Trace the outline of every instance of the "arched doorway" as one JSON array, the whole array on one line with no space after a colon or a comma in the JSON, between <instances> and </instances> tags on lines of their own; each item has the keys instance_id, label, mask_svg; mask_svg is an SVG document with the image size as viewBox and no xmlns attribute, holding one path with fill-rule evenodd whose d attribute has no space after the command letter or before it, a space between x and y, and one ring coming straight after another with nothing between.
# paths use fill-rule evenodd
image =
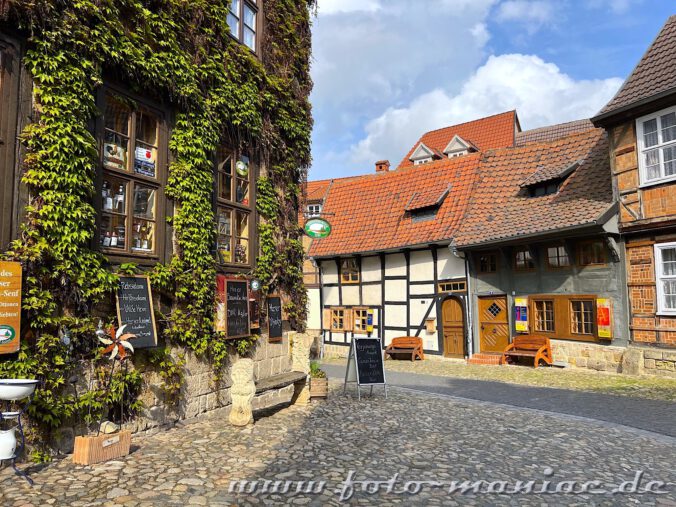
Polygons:
<instances>
[{"instance_id":1,"label":"arched doorway","mask_svg":"<svg viewBox=\"0 0 676 507\"><path fill-rule=\"evenodd\" d=\"M444 346L444 357L451 357L464 358L466 354L465 351L465 327L463 307L459 299L454 297L449 297L442 302L442 315Z\"/></svg>"}]
</instances>

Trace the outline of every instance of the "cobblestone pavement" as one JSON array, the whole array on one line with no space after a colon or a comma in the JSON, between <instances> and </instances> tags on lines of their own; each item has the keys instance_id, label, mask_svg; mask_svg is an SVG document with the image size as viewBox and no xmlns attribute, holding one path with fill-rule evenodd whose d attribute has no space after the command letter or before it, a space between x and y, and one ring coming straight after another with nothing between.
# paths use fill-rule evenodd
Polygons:
<instances>
[{"instance_id":1,"label":"cobblestone pavement","mask_svg":"<svg viewBox=\"0 0 676 507\"><path fill-rule=\"evenodd\" d=\"M651 399L676 401L676 379L667 377L647 376L634 376L572 368L563 369L542 367L536 368L517 366L494 366L466 364L464 360L456 360L429 358L423 361L395 360L385 360L386 369L399 372L500 382L541 387L551 387ZM331 358L322 361L329 364L345 365L346 359Z\"/></svg>"},{"instance_id":2,"label":"cobblestone pavement","mask_svg":"<svg viewBox=\"0 0 676 507\"><path fill-rule=\"evenodd\" d=\"M253 427L242 429L229 428L223 417L210 417L152 436L136 436L132 444L138 448L123 460L87 467L75 466L67 458L32 474L36 484L32 490L6 469L0 472L0 506L87 505L123 506L220 505L340 505L340 489L352 470L354 480L389 480L399 473L397 480L373 495L354 484L349 504L361 505L676 505L675 438L647 436L627 429L554 415L507 408L480 402L458 400L392 388L386 401L380 387L373 397L360 400L339 395L341 385L333 383L329 400L306 407L292 407L257 421ZM545 488L544 481L552 481L547 490L573 487L560 481L580 481L576 488L589 481L600 481L589 486L608 489L634 478L642 471L640 491L653 480L668 482L665 494L523 494L448 493L450 481L507 481L493 484L493 490L514 491L517 481L535 481L532 490ZM232 479L284 481L328 481L322 493L315 494L256 494L228 492ZM435 484L407 484L410 491L420 488L419 494L401 493L407 481L435 481ZM479 482L480 491L485 492L488 486Z\"/></svg>"}]
</instances>

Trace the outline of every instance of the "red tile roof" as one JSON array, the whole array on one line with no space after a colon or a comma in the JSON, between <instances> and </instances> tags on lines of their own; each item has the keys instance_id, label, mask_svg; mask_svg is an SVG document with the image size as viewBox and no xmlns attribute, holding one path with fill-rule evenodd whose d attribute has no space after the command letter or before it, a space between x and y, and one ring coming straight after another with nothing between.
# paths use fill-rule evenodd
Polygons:
<instances>
[{"instance_id":1,"label":"red tile roof","mask_svg":"<svg viewBox=\"0 0 676 507\"><path fill-rule=\"evenodd\" d=\"M597 117L606 117L625 109L636 103L664 93L676 92L676 15L672 15L668 19L653 42L614 97L602 108Z\"/></svg>"},{"instance_id":2,"label":"red tile roof","mask_svg":"<svg viewBox=\"0 0 676 507\"><path fill-rule=\"evenodd\" d=\"M492 242L511 241L522 237L593 224L613 208L613 199L607 139L603 130L593 128L585 132L574 134L550 143L532 144L528 146L496 150L486 153L481 163L479 180L470 204L468 214L454 237L458 247L476 246ZM579 160L583 161L564 181L556 194L530 198L526 189L521 188L521 184L531 176L547 167L553 169L565 167Z\"/></svg>"},{"instance_id":3,"label":"red tile roof","mask_svg":"<svg viewBox=\"0 0 676 507\"><path fill-rule=\"evenodd\" d=\"M452 139L456 135L476 146L478 150L483 151L512 146L515 138L517 120L516 111L509 111L484 118L432 131L425 133L411 149L400 163L398 167L406 167L414 165L409 159L418 145L422 142L429 148L444 158L443 151Z\"/></svg>"},{"instance_id":4,"label":"red tile roof","mask_svg":"<svg viewBox=\"0 0 676 507\"><path fill-rule=\"evenodd\" d=\"M452 238L464 215L477 174L480 154L471 154L451 159L445 159L414 167L364 176L358 179L346 180L335 180L328 194L323 210L332 226L332 234L327 238L313 241L309 255L313 257L324 257L389 250L415 245L444 241ZM404 210L417 193L434 194L437 199L450 184L449 194L440 205L434 219L414 221L410 213Z\"/></svg>"},{"instance_id":5,"label":"red tile roof","mask_svg":"<svg viewBox=\"0 0 676 507\"><path fill-rule=\"evenodd\" d=\"M593 128L592 122L587 119L584 119L538 128L516 133L515 146L523 146L534 143L551 142L575 133L583 132Z\"/></svg>"},{"instance_id":6,"label":"red tile roof","mask_svg":"<svg viewBox=\"0 0 676 507\"><path fill-rule=\"evenodd\" d=\"M413 211L440 205L449 193L450 185L445 183L443 180L434 185L430 185L429 189L415 192L405 207L405 211Z\"/></svg>"}]
</instances>

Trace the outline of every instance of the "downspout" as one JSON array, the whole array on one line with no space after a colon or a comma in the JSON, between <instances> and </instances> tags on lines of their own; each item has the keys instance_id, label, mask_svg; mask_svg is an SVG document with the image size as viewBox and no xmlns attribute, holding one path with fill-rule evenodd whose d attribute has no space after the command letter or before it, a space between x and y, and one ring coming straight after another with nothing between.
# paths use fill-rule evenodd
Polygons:
<instances>
[{"instance_id":1,"label":"downspout","mask_svg":"<svg viewBox=\"0 0 676 507\"><path fill-rule=\"evenodd\" d=\"M468 256L460 254L453 242L449 246L452 255L459 259L464 260L466 277L467 290L466 307L468 342L467 354L470 358L473 354L473 323L471 307L472 307L471 278L470 276L469 261Z\"/></svg>"}]
</instances>

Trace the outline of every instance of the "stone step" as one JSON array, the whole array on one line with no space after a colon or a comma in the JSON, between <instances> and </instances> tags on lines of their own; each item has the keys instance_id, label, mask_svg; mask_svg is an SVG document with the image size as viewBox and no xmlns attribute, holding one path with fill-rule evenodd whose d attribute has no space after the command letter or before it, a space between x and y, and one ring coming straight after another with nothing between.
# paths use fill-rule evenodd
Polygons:
<instances>
[{"instance_id":1,"label":"stone step","mask_svg":"<svg viewBox=\"0 0 676 507\"><path fill-rule=\"evenodd\" d=\"M476 353L467 359L467 364L490 365L499 365L501 354L482 353Z\"/></svg>"}]
</instances>

